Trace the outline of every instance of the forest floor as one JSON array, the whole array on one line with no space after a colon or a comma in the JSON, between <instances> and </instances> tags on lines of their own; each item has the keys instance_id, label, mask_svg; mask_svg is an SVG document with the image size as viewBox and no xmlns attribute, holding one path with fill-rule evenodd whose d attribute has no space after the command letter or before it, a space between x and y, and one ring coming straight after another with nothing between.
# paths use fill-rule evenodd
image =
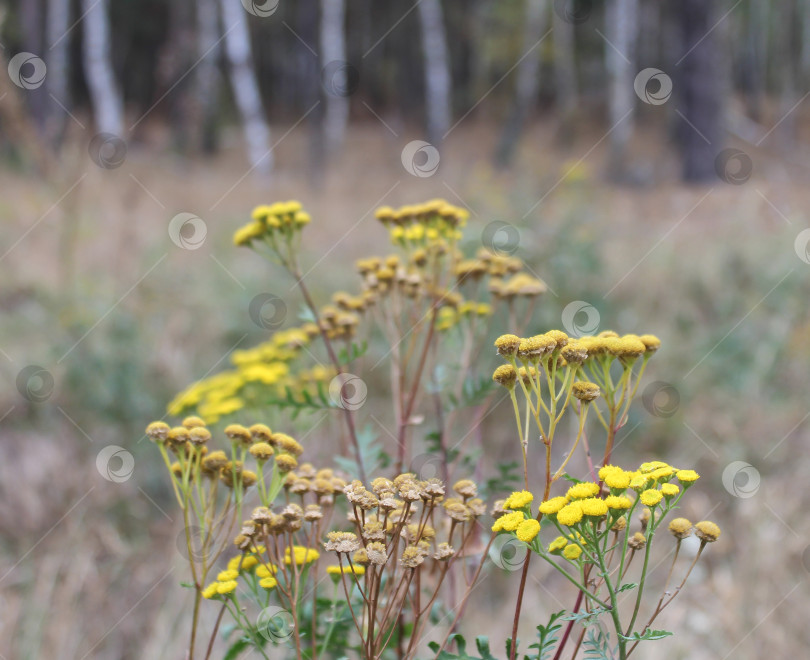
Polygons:
<instances>
[{"instance_id":1,"label":"forest floor","mask_svg":"<svg viewBox=\"0 0 810 660\"><path fill-rule=\"evenodd\" d=\"M695 187L679 184L675 146L643 131L633 148L636 186L618 186L605 181L606 144L598 127L586 128L572 144L560 145L554 125L539 122L527 132L513 167L503 173L490 165L497 135L487 127L466 123L450 136L435 175L421 179L404 172L400 152L412 138L405 128L356 127L316 187L307 164L309 142L303 129L290 133L275 150L277 173L265 182L248 172L236 133L226 136L224 152L215 159L190 162L142 144L131 145L122 167L104 171L89 160L84 144L66 152L52 181L7 168L0 172L0 345L2 442L0 457L0 658L182 658L185 598L175 540L178 528L156 453L138 439L145 423L162 415L167 397L217 364L230 346L261 341L246 312L251 297L266 290L289 296L290 284L231 246L231 235L256 203L299 198L315 219L304 235L308 277L317 295L352 284L354 258L391 249L373 217L373 208L441 197L470 208L469 244L474 247L489 221L501 220L518 228L519 254L553 289L541 305L540 323L557 326L566 303L583 300L599 309L602 329L656 333L665 343L646 379L674 384L680 402L673 417L637 416L644 424L618 453L629 464L656 454L706 475L685 515L716 518L725 533L684 595L660 618L661 627L679 631L673 641L652 643L638 655L671 658L800 657L810 638L803 615L810 569L810 491L793 487L807 475L807 368L810 363L810 253L799 233L810 226L809 172L791 160L748 147L755 174L739 186L719 180ZM493 599L471 617L496 640L507 636L517 576L487 578ZM93 457L108 443L129 447L137 460L133 478L121 484L99 480ZM527 640L536 624L572 600L537 580L520 635ZM170 240L168 222L180 212L193 213L205 222L205 240L199 249L181 250ZM41 365L54 379L53 391L42 404L22 399L17 376L29 365ZM720 475L736 460L750 462L760 480L751 496L735 497ZM493 423L487 433L507 453L508 434Z\"/></svg>"}]
</instances>

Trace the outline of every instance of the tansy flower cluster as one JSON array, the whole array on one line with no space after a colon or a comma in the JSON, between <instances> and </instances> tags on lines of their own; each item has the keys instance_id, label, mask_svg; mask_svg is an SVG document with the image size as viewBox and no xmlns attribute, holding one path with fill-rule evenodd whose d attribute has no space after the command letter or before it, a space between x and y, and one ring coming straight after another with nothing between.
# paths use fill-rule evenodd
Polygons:
<instances>
[{"instance_id":1,"label":"tansy flower cluster","mask_svg":"<svg viewBox=\"0 0 810 660\"><path fill-rule=\"evenodd\" d=\"M251 246L254 242L265 241L276 250L279 243L289 241L305 226L310 223L311 219L310 215L304 211L300 202L292 200L287 202L279 202L269 205L261 205L256 207L251 214L251 221L235 232L233 239L235 246Z\"/></svg>"},{"instance_id":2,"label":"tansy flower cluster","mask_svg":"<svg viewBox=\"0 0 810 660\"><path fill-rule=\"evenodd\" d=\"M378 630L384 630L395 621L410 599L422 597L433 603L446 576L458 557L463 555L477 528L476 520L485 513L485 504L478 496L478 485L470 479L457 480L450 489L439 479L420 480L414 473L403 473L392 479L381 477L373 479L367 488L359 479L347 484L343 491L350 505L348 520L353 524L353 531L334 531L327 533L323 549L337 559L337 565L327 568L328 572L348 590L347 576L356 580L363 595L360 612L352 611L355 620L370 620L372 606L384 614ZM428 606L418 613L414 624L419 631L427 622ZM359 627L358 632L366 641L376 645L373 632ZM419 573L420 578L414 579L414 573Z\"/></svg>"},{"instance_id":3,"label":"tansy flower cluster","mask_svg":"<svg viewBox=\"0 0 810 660\"><path fill-rule=\"evenodd\" d=\"M453 206L443 199L435 199L421 204L403 206L397 209L385 206L377 209L375 213L376 218L389 229L390 237L393 243L409 250L422 248L431 251L439 248L445 252L449 243L454 243L461 238L461 229L465 226L470 214L466 209Z\"/></svg>"}]
</instances>

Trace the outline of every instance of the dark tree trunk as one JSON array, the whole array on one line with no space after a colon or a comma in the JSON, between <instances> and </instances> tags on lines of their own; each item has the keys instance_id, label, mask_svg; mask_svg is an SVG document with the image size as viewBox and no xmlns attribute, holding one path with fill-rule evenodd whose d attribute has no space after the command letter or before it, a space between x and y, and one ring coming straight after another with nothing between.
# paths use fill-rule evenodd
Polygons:
<instances>
[{"instance_id":1,"label":"dark tree trunk","mask_svg":"<svg viewBox=\"0 0 810 660\"><path fill-rule=\"evenodd\" d=\"M682 178L688 182L704 182L716 180L715 158L722 148L722 96L725 85L722 79L722 56L719 46L720 32L713 28L718 19L714 3L703 0L679 0L676 12L680 29L680 53L675 70L675 89L677 93L677 108L686 120L679 124L679 141L682 157Z\"/></svg>"}]
</instances>

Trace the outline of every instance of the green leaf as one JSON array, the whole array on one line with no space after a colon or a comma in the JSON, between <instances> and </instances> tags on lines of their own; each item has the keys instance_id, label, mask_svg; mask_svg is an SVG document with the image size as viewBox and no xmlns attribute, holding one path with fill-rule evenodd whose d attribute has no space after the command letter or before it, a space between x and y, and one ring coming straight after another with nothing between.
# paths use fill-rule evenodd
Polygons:
<instances>
[{"instance_id":1,"label":"green leaf","mask_svg":"<svg viewBox=\"0 0 810 660\"><path fill-rule=\"evenodd\" d=\"M458 654L453 654L443 649L436 657L436 660L498 660L491 655L488 638L482 636L476 638L476 646L481 657L472 656L467 653L466 646L466 639L460 634L453 634L448 639L447 646L455 642L458 649ZM439 652L440 645L436 642L430 642L428 646L435 653Z\"/></svg>"},{"instance_id":2,"label":"green leaf","mask_svg":"<svg viewBox=\"0 0 810 660\"><path fill-rule=\"evenodd\" d=\"M534 656L523 656L529 660L546 660L554 650L558 638L558 634L563 626L557 621L566 620L563 616L566 610L562 610L551 615L546 626L540 625L537 626L539 641L528 648L538 650Z\"/></svg>"},{"instance_id":3,"label":"green leaf","mask_svg":"<svg viewBox=\"0 0 810 660\"><path fill-rule=\"evenodd\" d=\"M619 588L616 593L620 593L634 589L639 586L638 585L637 583L626 583Z\"/></svg>"},{"instance_id":4,"label":"green leaf","mask_svg":"<svg viewBox=\"0 0 810 660\"><path fill-rule=\"evenodd\" d=\"M653 641L674 635L672 632L664 630L652 630L648 629L642 634L635 632L630 636L619 635L620 637L626 641Z\"/></svg>"},{"instance_id":5,"label":"green leaf","mask_svg":"<svg viewBox=\"0 0 810 660\"><path fill-rule=\"evenodd\" d=\"M590 660L614 660L610 645L609 635L601 628L590 628L583 643L584 657Z\"/></svg>"},{"instance_id":6,"label":"green leaf","mask_svg":"<svg viewBox=\"0 0 810 660\"><path fill-rule=\"evenodd\" d=\"M345 347L340 349L338 353L338 362L342 365L347 365L353 361L365 355L368 349L368 342L364 340L360 345L352 342L348 350Z\"/></svg>"},{"instance_id":7,"label":"green leaf","mask_svg":"<svg viewBox=\"0 0 810 660\"><path fill-rule=\"evenodd\" d=\"M609 610L605 608L596 608L590 611L587 611L572 613L567 616L563 617L563 620L580 623L584 622L584 625L588 625L591 619L594 619Z\"/></svg>"},{"instance_id":8,"label":"green leaf","mask_svg":"<svg viewBox=\"0 0 810 660\"><path fill-rule=\"evenodd\" d=\"M491 653L489 641L488 637L484 636L477 636L476 639L476 646L478 651L481 655L482 660L497 660Z\"/></svg>"},{"instance_id":9,"label":"green leaf","mask_svg":"<svg viewBox=\"0 0 810 660\"><path fill-rule=\"evenodd\" d=\"M223 660L235 660L241 652L247 648L250 644L246 638L242 638L232 645L228 650L226 654L223 658Z\"/></svg>"}]
</instances>

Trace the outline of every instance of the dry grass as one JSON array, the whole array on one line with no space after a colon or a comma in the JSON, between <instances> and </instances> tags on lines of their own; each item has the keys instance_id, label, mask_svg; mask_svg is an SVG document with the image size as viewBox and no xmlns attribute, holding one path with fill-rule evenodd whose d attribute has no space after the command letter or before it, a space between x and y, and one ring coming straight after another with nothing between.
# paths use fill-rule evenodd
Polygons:
<instances>
[{"instance_id":1,"label":"dry grass","mask_svg":"<svg viewBox=\"0 0 810 660\"><path fill-rule=\"evenodd\" d=\"M282 170L270 184L250 177L236 148L214 162L188 164L142 146L133 146L123 167L112 171L97 170L82 148L65 156L58 181L46 183L23 173L2 172L2 267L0 335L6 386L0 393L3 439L0 449L0 653L7 658L182 658L184 592L176 586L183 566L159 461L137 434L172 391L209 370L246 331L245 346L260 339L246 314L249 300L263 290L289 296L290 283L273 279L264 265L230 248L230 233L252 204L274 198L301 198L317 220L307 235L312 285L317 291L352 281L349 264L357 255L385 250L384 236L368 213L379 203L399 204L439 195L472 208L472 239L493 218L516 223L521 230L521 253L557 294L545 300L542 323L559 326L561 309L572 300L587 300L600 310L603 328L643 328L661 335L666 344L646 379L671 382L681 394L680 409L668 420L649 415L639 401L617 457L630 463L659 452L673 462L695 465L704 476L684 514L697 520L711 513L725 531L685 595L660 619L660 626L678 631L675 641L651 643L638 657L751 659L801 656L810 639L804 619L810 561L806 479L807 407L803 391L810 357L807 266L794 254L793 239L809 223L810 187L770 153L753 153L757 175L742 186L685 187L667 182L675 170L670 156L638 148L660 182L649 188L616 188L600 183L601 147L588 157L584 182L559 179L600 136L596 129L567 151L557 147L551 127L534 126L517 168L506 174L493 173L486 159L495 138L483 127L464 126L451 135L438 175L423 180L404 175L398 158L405 141L371 127L356 130L318 191L307 183L305 136L294 133L280 145L276 158ZM100 479L94 463L98 449L110 443L129 447L137 459L134 477L121 485ZM209 235L199 251L181 251L168 240L167 222L180 211L194 212L206 221ZM18 371L33 362L52 371L57 387L47 404L27 404L14 386ZM751 498L732 497L720 482L724 468L734 459L752 463L761 475L759 491ZM549 612L571 604L538 582L523 620L522 638ZM517 582L495 574L482 583L494 596L470 618L490 617ZM490 442L504 447L512 427L494 420L484 430ZM510 617L504 612L491 636L505 638ZM520 216L547 194L525 221Z\"/></svg>"}]
</instances>

